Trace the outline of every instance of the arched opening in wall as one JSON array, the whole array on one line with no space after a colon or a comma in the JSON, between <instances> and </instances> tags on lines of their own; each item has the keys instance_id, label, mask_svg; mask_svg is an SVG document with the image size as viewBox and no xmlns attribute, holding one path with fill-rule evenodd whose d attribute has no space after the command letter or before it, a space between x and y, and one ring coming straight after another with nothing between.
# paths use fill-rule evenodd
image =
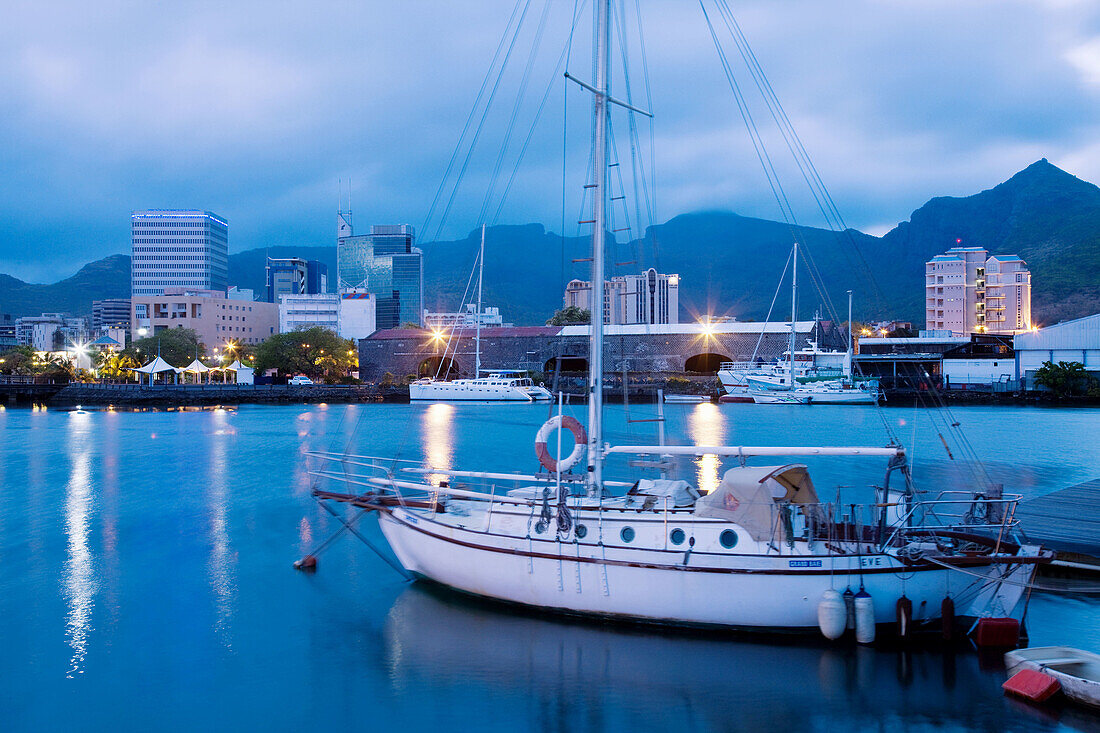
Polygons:
<instances>
[{"instance_id":1,"label":"arched opening in wall","mask_svg":"<svg viewBox=\"0 0 1100 733\"><path fill-rule=\"evenodd\" d=\"M574 356L562 356L560 359L560 371L563 373L583 373L588 371L588 360L582 357ZM557 369L558 371L558 357L554 357L546 361L544 365L544 373L550 379Z\"/></svg>"},{"instance_id":2,"label":"arched opening in wall","mask_svg":"<svg viewBox=\"0 0 1100 733\"><path fill-rule=\"evenodd\" d=\"M690 372L708 374L717 374L721 363L731 361L729 357L721 354L713 353L703 353L691 357L686 360L685 367L685 371Z\"/></svg>"},{"instance_id":3,"label":"arched opening in wall","mask_svg":"<svg viewBox=\"0 0 1100 733\"><path fill-rule=\"evenodd\" d=\"M432 356L425 359L419 364L418 371L418 377L432 377L440 379L452 379L462 376L461 365L450 357Z\"/></svg>"}]
</instances>

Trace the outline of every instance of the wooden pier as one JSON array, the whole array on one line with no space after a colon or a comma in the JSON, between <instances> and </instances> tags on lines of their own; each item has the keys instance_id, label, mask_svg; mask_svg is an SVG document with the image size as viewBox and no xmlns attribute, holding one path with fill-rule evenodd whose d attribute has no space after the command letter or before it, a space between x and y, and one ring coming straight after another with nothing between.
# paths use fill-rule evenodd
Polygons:
<instances>
[{"instance_id":1,"label":"wooden pier","mask_svg":"<svg viewBox=\"0 0 1100 733\"><path fill-rule=\"evenodd\" d=\"M1029 541L1040 543L1058 553L1058 564L1093 566L1100 572L1100 478L1021 502L1016 513L1021 528Z\"/></svg>"}]
</instances>

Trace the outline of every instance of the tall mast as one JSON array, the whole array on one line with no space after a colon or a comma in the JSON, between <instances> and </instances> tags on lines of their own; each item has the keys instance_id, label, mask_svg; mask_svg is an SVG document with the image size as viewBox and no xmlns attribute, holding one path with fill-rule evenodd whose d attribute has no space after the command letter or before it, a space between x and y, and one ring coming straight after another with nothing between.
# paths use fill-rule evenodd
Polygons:
<instances>
[{"instance_id":1,"label":"tall mast","mask_svg":"<svg viewBox=\"0 0 1100 733\"><path fill-rule=\"evenodd\" d=\"M798 244L796 239L794 243L792 262L792 287L791 310L791 324L789 342L790 355L789 362L789 381L790 389L794 390L794 372L796 329L797 282L797 274Z\"/></svg>"},{"instance_id":2,"label":"tall mast","mask_svg":"<svg viewBox=\"0 0 1100 733\"><path fill-rule=\"evenodd\" d=\"M480 377L481 369L480 344L481 319L482 305L482 290L484 263L486 226L483 222L481 234L481 241L479 255L479 264L478 287L476 321L475 352L475 378Z\"/></svg>"},{"instance_id":3,"label":"tall mast","mask_svg":"<svg viewBox=\"0 0 1100 733\"><path fill-rule=\"evenodd\" d=\"M594 63L596 74L593 101L594 129L593 172L594 195L593 199L592 274L591 329L589 366L588 437L587 459L589 496L599 496L602 491L602 445L603 348L604 280L605 198L606 194L608 104L610 77L610 0L599 0L595 4L596 43L594 53Z\"/></svg>"},{"instance_id":4,"label":"tall mast","mask_svg":"<svg viewBox=\"0 0 1100 733\"><path fill-rule=\"evenodd\" d=\"M845 366L846 376L851 377L852 373L853 344L852 323L852 306L853 290L847 291L848 297L848 332L847 355L845 361Z\"/></svg>"}]
</instances>

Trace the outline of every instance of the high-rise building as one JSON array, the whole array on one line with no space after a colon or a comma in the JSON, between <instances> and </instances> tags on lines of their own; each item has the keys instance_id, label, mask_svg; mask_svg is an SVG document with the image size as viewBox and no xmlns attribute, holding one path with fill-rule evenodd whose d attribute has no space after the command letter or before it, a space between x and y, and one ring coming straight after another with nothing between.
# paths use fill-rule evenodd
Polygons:
<instances>
[{"instance_id":1,"label":"high-rise building","mask_svg":"<svg viewBox=\"0 0 1100 733\"><path fill-rule=\"evenodd\" d=\"M678 298L679 275L673 274L659 274L655 269L651 268L638 275L615 276L604 284L604 322L608 324L624 325L645 324L675 324L679 323ZM563 301L565 307L575 307L591 311L591 281L573 280L567 284Z\"/></svg>"},{"instance_id":2,"label":"high-rise building","mask_svg":"<svg viewBox=\"0 0 1100 733\"><path fill-rule=\"evenodd\" d=\"M934 257L926 263L926 329L932 331L949 331L961 337L973 333L1013 334L1031 329L1030 300L1031 292L1030 273L1022 259L1015 255L995 255L990 257L984 248L959 246Z\"/></svg>"},{"instance_id":3,"label":"high-rise building","mask_svg":"<svg viewBox=\"0 0 1100 733\"><path fill-rule=\"evenodd\" d=\"M132 249L132 296L160 295L167 288L182 288L225 291L228 284L228 225L226 220L208 211L192 210L167 210L154 209L131 212Z\"/></svg>"},{"instance_id":4,"label":"high-rise building","mask_svg":"<svg viewBox=\"0 0 1100 733\"><path fill-rule=\"evenodd\" d=\"M1024 261L1018 255L994 255L988 259L986 267L986 286L985 299L986 324L988 332L1001 334L1025 332L1032 328L1031 315L1031 274Z\"/></svg>"},{"instance_id":5,"label":"high-rise building","mask_svg":"<svg viewBox=\"0 0 1100 733\"><path fill-rule=\"evenodd\" d=\"M107 328L120 328L129 329L131 317L131 299L114 298L110 299L92 300L92 330L98 332Z\"/></svg>"},{"instance_id":6,"label":"high-rise building","mask_svg":"<svg viewBox=\"0 0 1100 733\"><path fill-rule=\"evenodd\" d=\"M377 328L395 328L405 323L421 324L423 311L423 256L421 250L415 247L415 229L408 225L372 226L369 235L353 235L349 215L341 214L338 220L338 288L340 292L354 290L374 294L376 301Z\"/></svg>"},{"instance_id":7,"label":"high-rise building","mask_svg":"<svg viewBox=\"0 0 1100 733\"><path fill-rule=\"evenodd\" d=\"M296 295L324 293L328 291L328 273L326 264L315 260L305 260L297 258L286 258L282 259L268 258L266 266L266 298L268 302L279 303L281 295Z\"/></svg>"}]
</instances>

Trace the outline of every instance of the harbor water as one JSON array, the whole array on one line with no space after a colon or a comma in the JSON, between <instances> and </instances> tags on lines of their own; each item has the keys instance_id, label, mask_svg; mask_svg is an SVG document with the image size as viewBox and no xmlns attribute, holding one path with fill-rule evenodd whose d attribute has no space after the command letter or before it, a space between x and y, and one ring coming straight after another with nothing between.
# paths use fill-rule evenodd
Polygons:
<instances>
[{"instance_id":1,"label":"harbor water","mask_svg":"<svg viewBox=\"0 0 1100 733\"><path fill-rule=\"evenodd\" d=\"M1002 697L1003 668L975 652L857 648L810 639L679 632L544 617L408 583L349 534L321 554L317 573L295 572L291 563L333 533L338 525L311 498L306 452L320 450L430 461L439 468L535 471L534 433L553 408L543 405L408 405L372 404L135 412L0 409L0 729L7 731L283 731L322 730L752 731L771 730L1024 731L1097 730L1097 718L1070 708L1040 711ZM703 445L883 445L894 436L908 447L920 488L968 490L992 482L1034 497L1100 476L1100 410L962 406L945 413L916 408L813 407L697 404L666 406L668 442ZM1027 623L1033 645L1066 644L1100 653L1100 601L1039 592L1032 597ZM822 500L869 501L886 468L880 458L807 460ZM655 405L616 406L607 409L609 441L656 443ZM685 459L684 476L704 489L716 486L723 466L714 456ZM372 518L361 525L370 540L382 541ZM611 476L626 470L625 459L609 468Z\"/></svg>"}]
</instances>

